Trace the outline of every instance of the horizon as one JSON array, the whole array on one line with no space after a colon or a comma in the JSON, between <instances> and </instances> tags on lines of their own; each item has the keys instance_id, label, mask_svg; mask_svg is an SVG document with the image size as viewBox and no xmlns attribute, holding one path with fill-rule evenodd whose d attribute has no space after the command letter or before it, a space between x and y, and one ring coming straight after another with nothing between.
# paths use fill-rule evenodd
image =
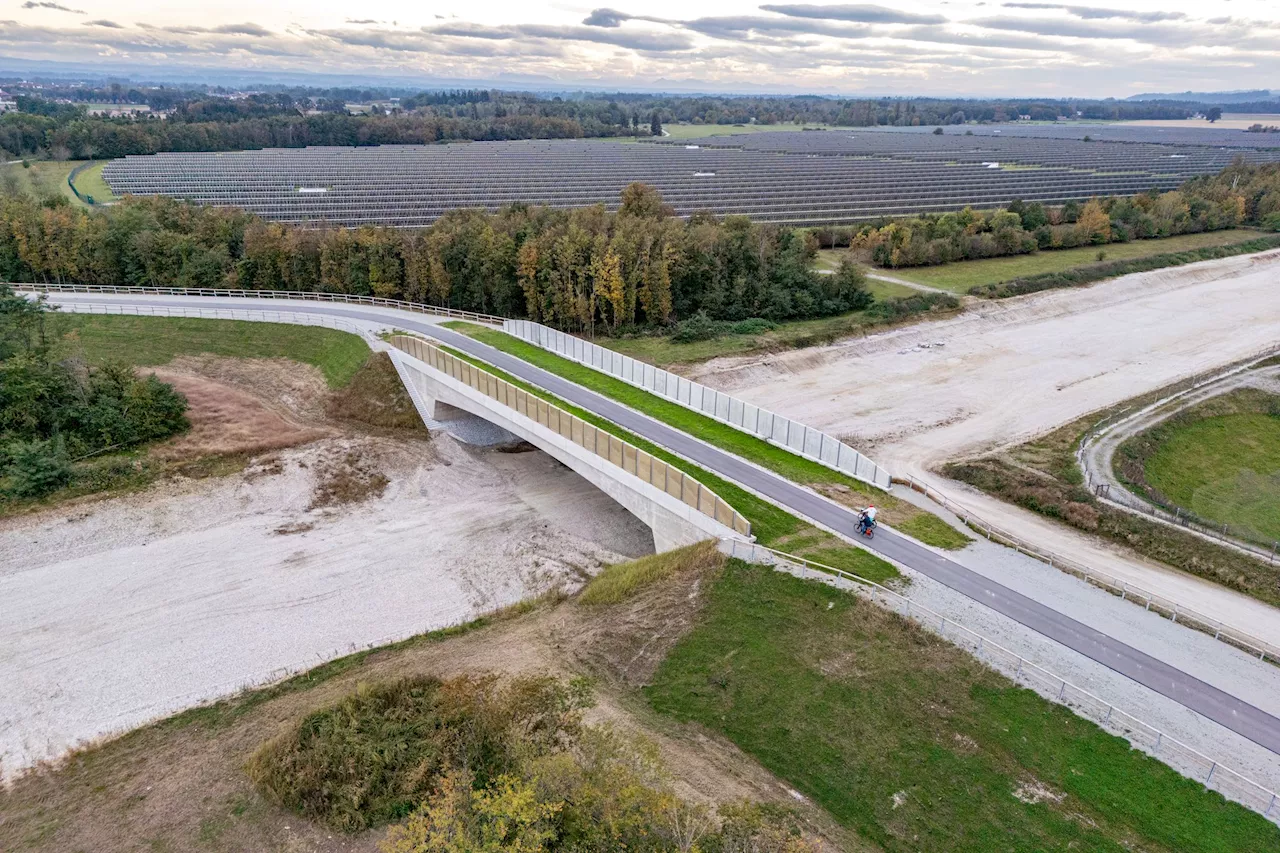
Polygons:
<instances>
[{"instance_id":1,"label":"horizon","mask_svg":"<svg viewBox=\"0 0 1280 853\"><path fill-rule=\"evenodd\" d=\"M1055 3L928 0L901 10L873 4L747 4L725 0L703 4L694 18L667 1L618 9L558 4L523 7L500 1L427 11L385 0L364 4L359 18L328 2L301 11L286 5L235 2L202 12L197 23L188 11L146 0L90 2L16 1L0 35L1 64L38 68L50 64L90 68L93 75L175 81L200 76L268 82L298 76L369 81L355 85L415 86L452 85L534 91L602 91L765 96L1107 99L1154 93L1222 93L1272 88L1280 73L1280 12L1259 0L1226 0L1232 15L1203 16L1186 0L1137 0L1128 9Z\"/></svg>"}]
</instances>

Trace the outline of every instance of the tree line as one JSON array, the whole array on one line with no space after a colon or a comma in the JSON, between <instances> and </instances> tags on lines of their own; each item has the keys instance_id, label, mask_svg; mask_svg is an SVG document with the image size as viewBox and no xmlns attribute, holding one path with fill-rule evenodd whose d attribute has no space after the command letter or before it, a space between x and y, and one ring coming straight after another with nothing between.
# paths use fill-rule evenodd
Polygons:
<instances>
[{"instance_id":1,"label":"tree line","mask_svg":"<svg viewBox=\"0 0 1280 853\"><path fill-rule=\"evenodd\" d=\"M76 475L75 463L107 452L127 450L187 429L186 399L153 376L137 378L128 366L110 365L90 370L62 350L60 341L51 328L50 313L44 304L15 295L7 284L0 284L0 500L36 498L71 482Z\"/></svg>"},{"instance_id":2,"label":"tree line","mask_svg":"<svg viewBox=\"0 0 1280 853\"><path fill-rule=\"evenodd\" d=\"M127 87L119 83L99 86L46 86L18 95L18 110L0 116L0 149L15 157L38 156L85 159L174 151L215 151L315 145L358 145L536 138L643 136L660 133L663 125L678 122L706 125L709 134L719 126L739 124L790 125L816 123L846 126L912 126L1011 121L1023 116L1051 122L1059 117L1098 119L1183 119L1209 109L1207 105L1187 103L1018 99L960 99L914 98L848 99L807 96L673 96L631 93L546 95L485 89L412 92L408 90L278 88L233 96L207 87ZM167 112L167 118L87 116L85 106L88 102L143 103ZM346 103L382 102L386 108L373 115L346 115Z\"/></svg>"},{"instance_id":3,"label":"tree line","mask_svg":"<svg viewBox=\"0 0 1280 853\"><path fill-rule=\"evenodd\" d=\"M756 223L745 217L674 216L655 189L635 183L625 189L616 214L599 205L569 210L516 204L497 212L457 209L422 230L366 227L355 230L295 227L263 220L239 209L200 207L164 197L132 198L93 213L52 198L42 202L22 195L0 195L0 280L311 291L388 297L534 320L570 331L607 331L668 325L701 312L713 320L769 319L775 321L831 315L865 307L869 300L860 274L851 265L835 276L813 272L815 242L799 230Z\"/></svg>"},{"instance_id":4,"label":"tree line","mask_svg":"<svg viewBox=\"0 0 1280 853\"><path fill-rule=\"evenodd\" d=\"M816 236L821 244L842 244L869 251L874 263L887 267L935 265L960 260L1007 256L1043 250L1105 244L1218 230L1249 224L1271 231L1280 231L1280 164L1253 166L1240 160L1216 176L1193 179L1177 190L1166 192L1153 191L1135 196L1099 198L1057 206L1015 201L1003 209L983 212L967 208L958 212L907 217L857 228L821 228Z\"/></svg>"}]
</instances>

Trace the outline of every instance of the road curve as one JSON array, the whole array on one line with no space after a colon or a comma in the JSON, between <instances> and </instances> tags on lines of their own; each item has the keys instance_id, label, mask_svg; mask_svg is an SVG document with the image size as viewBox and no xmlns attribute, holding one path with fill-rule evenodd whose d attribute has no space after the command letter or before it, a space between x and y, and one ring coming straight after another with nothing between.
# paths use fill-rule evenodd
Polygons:
<instances>
[{"instance_id":1,"label":"road curve","mask_svg":"<svg viewBox=\"0 0 1280 853\"><path fill-rule=\"evenodd\" d=\"M856 527L856 512L614 401L412 313L351 305L234 298L50 293L50 304L101 303L146 307L198 306L314 314L392 326L424 334L490 363L679 454L826 527L853 534ZM1053 640L1124 675L1280 755L1280 719L1170 665L987 578L883 527L875 539L860 544L939 582Z\"/></svg>"}]
</instances>

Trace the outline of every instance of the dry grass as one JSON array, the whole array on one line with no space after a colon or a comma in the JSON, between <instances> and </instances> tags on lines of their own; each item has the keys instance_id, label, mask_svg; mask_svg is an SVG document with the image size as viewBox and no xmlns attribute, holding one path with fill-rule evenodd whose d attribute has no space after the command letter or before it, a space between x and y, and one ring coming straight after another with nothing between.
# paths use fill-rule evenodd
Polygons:
<instances>
[{"instance_id":1,"label":"dry grass","mask_svg":"<svg viewBox=\"0 0 1280 853\"><path fill-rule=\"evenodd\" d=\"M388 355L384 353L375 353L356 373L349 384L335 393L329 399L326 408L327 415L332 419L380 429L403 430L424 434L426 430Z\"/></svg>"},{"instance_id":2,"label":"dry grass","mask_svg":"<svg viewBox=\"0 0 1280 853\"><path fill-rule=\"evenodd\" d=\"M156 446L152 452L158 458L165 461L189 460L204 457L262 453L303 444L325 436L328 431L295 423L268 407L260 397L210 378L159 369L154 372L158 378L172 385L187 398L190 407L187 414L192 428L186 433Z\"/></svg>"},{"instance_id":3,"label":"dry grass","mask_svg":"<svg viewBox=\"0 0 1280 853\"><path fill-rule=\"evenodd\" d=\"M718 550L714 541L709 540L685 548L652 555L633 561L608 566L588 583L580 595L579 602L585 605L600 605L617 604L654 584L688 572L702 572L722 566L726 558Z\"/></svg>"}]
</instances>

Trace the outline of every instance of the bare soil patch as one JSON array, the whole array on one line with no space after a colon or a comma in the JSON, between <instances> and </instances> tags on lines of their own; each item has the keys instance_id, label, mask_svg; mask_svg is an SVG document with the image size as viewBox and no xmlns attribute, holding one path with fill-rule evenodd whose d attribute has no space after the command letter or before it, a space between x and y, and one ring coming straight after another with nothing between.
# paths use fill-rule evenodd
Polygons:
<instances>
[{"instance_id":1,"label":"bare soil patch","mask_svg":"<svg viewBox=\"0 0 1280 853\"><path fill-rule=\"evenodd\" d=\"M158 459L169 462L205 457L263 453L307 443L331 434L329 430L296 422L269 406L261 396L224 381L163 368L154 371L157 378L172 385L188 399L188 417L192 426L188 432L154 447L151 452Z\"/></svg>"},{"instance_id":2,"label":"bare soil patch","mask_svg":"<svg viewBox=\"0 0 1280 853\"><path fill-rule=\"evenodd\" d=\"M359 503L374 497L381 497L390 481L374 460L369 458L358 449L352 449L338 456L325 459L319 467L312 499L308 509L314 509Z\"/></svg>"}]
</instances>

